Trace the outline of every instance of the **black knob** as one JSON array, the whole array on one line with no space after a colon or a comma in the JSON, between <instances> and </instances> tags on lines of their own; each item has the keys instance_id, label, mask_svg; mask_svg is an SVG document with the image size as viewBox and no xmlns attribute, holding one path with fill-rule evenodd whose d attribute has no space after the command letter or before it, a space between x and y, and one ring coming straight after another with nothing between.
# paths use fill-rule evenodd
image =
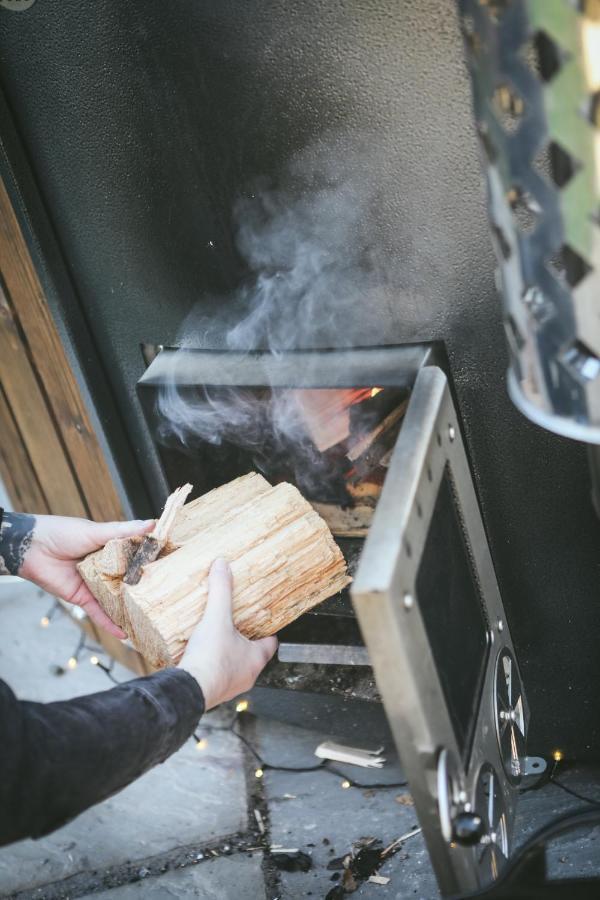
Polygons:
<instances>
[{"instance_id":1,"label":"black knob","mask_svg":"<svg viewBox=\"0 0 600 900\"><path fill-rule=\"evenodd\" d=\"M483 820L476 812L461 812L454 817L453 822L453 840L457 843L463 846L472 846L479 843L485 831Z\"/></svg>"}]
</instances>

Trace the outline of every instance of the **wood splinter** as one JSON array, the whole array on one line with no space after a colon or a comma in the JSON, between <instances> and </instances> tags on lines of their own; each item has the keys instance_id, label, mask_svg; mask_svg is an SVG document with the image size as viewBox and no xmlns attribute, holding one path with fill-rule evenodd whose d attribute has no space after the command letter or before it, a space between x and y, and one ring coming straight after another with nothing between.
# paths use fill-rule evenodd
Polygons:
<instances>
[{"instance_id":1,"label":"wood splinter","mask_svg":"<svg viewBox=\"0 0 600 900\"><path fill-rule=\"evenodd\" d=\"M167 542L172 527L179 511L183 506L193 486L188 483L177 489L168 497L163 511L152 532L144 536L139 546L128 564L123 580L126 584L135 585L139 583L144 566L156 560Z\"/></svg>"}]
</instances>

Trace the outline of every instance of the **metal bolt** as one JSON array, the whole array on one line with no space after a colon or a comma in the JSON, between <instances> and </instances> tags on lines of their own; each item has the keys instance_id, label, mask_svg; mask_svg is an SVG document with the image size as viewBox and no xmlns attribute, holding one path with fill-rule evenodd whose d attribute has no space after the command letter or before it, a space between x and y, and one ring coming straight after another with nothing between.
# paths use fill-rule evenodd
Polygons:
<instances>
[{"instance_id":1,"label":"metal bolt","mask_svg":"<svg viewBox=\"0 0 600 900\"><path fill-rule=\"evenodd\" d=\"M403 604L405 609L407 609L407 610L412 608L414 604L414 599L412 595L408 593L405 593L403 600Z\"/></svg>"}]
</instances>

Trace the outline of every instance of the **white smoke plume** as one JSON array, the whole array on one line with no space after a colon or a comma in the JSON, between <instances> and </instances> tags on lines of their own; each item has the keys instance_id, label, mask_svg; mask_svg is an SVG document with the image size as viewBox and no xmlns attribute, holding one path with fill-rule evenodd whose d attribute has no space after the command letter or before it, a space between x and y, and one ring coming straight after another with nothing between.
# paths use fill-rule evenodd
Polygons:
<instances>
[{"instance_id":1,"label":"white smoke plume","mask_svg":"<svg viewBox=\"0 0 600 900\"><path fill-rule=\"evenodd\" d=\"M293 159L277 184L258 184L235 204L236 246L250 273L249 280L221 305L242 312L226 333L227 348L237 351L265 350L276 356L286 350L332 346L344 347L349 317L365 316L365 329L375 294L385 289L387 266L383 264L378 237L379 198L371 176L375 161L369 143L349 150L340 139L315 145ZM326 462L309 440L294 391L279 390L260 395L242 388L212 389L207 385L194 392L180 390L172 378L161 387L157 403L161 422L160 438L193 447L199 442L219 443L226 441L248 450L259 468L266 469L265 452L289 454L297 485L313 491L325 476ZM198 347L223 324L207 320L200 302L183 324L178 344L182 348ZM305 373L298 371L298 388Z\"/></svg>"}]
</instances>

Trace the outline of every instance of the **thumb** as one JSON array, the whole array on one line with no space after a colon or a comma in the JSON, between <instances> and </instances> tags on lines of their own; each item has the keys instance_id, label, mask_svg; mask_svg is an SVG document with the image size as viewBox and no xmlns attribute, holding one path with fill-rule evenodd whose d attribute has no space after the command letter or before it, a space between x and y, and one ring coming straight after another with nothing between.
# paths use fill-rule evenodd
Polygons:
<instances>
[{"instance_id":1,"label":"thumb","mask_svg":"<svg viewBox=\"0 0 600 900\"><path fill-rule=\"evenodd\" d=\"M110 540L135 536L142 535L152 530L156 523L154 519L149 520L138 520L119 522L91 523L90 537L96 544L98 548L104 545Z\"/></svg>"},{"instance_id":2,"label":"thumb","mask_svg":"<svg viewBox=\"0 0 600 900\"><path fill-rule=\"evenodd\" d=\"M212 564L208 578L208 598L204 616L205 620L232 622L232 592L233 586L231 569L227 561L223 559L217 559Z\"/></svg>"},{"instance_id":3,"label":"thumb","mask_svg":"<svg viewBox=\"0 0 600 900\"><path fill-rule=\"evenodd\" d=\"M274 636L263 637L252 642L260 651L264 659L264 666L274 655L278 646L278 639Z\"/></svg>"}]
</instances>

